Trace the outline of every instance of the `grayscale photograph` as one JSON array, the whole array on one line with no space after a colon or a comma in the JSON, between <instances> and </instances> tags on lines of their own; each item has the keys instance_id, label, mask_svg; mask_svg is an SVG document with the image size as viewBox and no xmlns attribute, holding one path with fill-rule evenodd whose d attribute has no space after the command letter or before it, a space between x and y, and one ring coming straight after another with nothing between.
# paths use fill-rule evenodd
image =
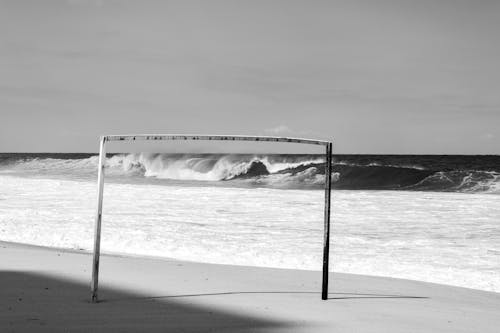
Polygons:
<instances>
[{"instance_id":1,"label":"grayscale photograph","mask_svg":"<svg viewBox=\"0 0 500 333\"><path fill-rule=\"evenodd\" d=\"M287 332L427 333L442 332L499 333L500 325L500 0L0 0L0 332Z\"/></svg>"}]
</instances>

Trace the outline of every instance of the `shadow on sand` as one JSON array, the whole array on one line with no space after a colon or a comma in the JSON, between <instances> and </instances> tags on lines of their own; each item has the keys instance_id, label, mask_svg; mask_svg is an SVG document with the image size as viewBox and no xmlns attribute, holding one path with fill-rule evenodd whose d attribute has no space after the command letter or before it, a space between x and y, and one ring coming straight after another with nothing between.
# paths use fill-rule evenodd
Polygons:
<instances>
[{"instance_id":1,"label":"shadow on sand","mask_svg":"<svg viewBox=\"0 0 500 333\"><path fill-rule=\"evenodd\" d=\"M193 297L257 294L305 294L318 295L319 303L319 292L297 291L236 291L212 293L186 294L163 296L146 296L103 287L99 293L105 299L97 304L90 303L90 289L87 284L29 272L0 272L1 291L0 296L0 332L31 332L75 331L86 332L134 332L138 331L185 332L252 332L287 331L290 326L288 322L248 315L207 305L194 304ZM413 296L339 293L332 293L329 300L341 299L408 298L427 298Z\"/></svg>"},{"instance_id":2,"label":"shadow on sand","mask_svg":"<svg viewBox=\"0 0 500 333\"><path fill-rule=\"evenodd\" d=\"M105 298L116 301L106 301L96 304L90 303L90 290L88 285L38 274L22 272L0 272L1 291L0 296L0 332L76 331L83 332L137 332L141 331L182 332L264 332L279 329L286 331L286 323L234 313L215 308L191 304L187 301L146 298L120 291L102 288L101 293ZM116 300L133 299L138 300L133 302L118 301Z\"/></svg>"}]
</instances>

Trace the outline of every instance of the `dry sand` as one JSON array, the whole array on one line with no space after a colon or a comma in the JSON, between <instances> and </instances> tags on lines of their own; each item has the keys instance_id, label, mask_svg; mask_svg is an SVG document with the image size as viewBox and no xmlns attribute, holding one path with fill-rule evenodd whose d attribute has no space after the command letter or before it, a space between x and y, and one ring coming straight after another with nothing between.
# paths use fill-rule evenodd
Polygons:
<instances>
[{"instance_id":1,"label":"dry sand","mask_svg":"<svg viewBox=\"0 0 500 333\"><path fill-rule=\"evenodd\" d=\"M320 298L321 272L206 264L171 260L112 256L101 256L100 301L97 305L90 303L90 278L91 254L8 243L0 243L1 282L0 313L0 332L124 332L147 331L170 332L436 332L500 332L500 294L407 280L332 273L329 300L323 302Z\"/></svg>"}]
</instances>

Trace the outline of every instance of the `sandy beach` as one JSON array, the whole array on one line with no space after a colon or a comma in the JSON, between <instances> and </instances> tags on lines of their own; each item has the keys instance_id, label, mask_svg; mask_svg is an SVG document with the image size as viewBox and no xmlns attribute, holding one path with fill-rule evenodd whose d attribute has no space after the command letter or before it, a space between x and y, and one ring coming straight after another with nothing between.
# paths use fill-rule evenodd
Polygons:
<instances>
[{"instance_id":1,"label":"sandy beach","mask_svg":"<svg viewBox=\"0 0 500 333\"><path fill-rule=\"evenodd\" d=\"M90 277L91 255L87 253L2 242L0 246L1 278L0 332L112 332L154 331L169 332L449 332L497 332L499 324L500 294L469 289L407 280L335 273L331 275L331 286L328 301L320 301L321 272L209 264L148 258L103 255L101 259L100 300L98 304L90 304Z\"/></svg>"}]
</instances>

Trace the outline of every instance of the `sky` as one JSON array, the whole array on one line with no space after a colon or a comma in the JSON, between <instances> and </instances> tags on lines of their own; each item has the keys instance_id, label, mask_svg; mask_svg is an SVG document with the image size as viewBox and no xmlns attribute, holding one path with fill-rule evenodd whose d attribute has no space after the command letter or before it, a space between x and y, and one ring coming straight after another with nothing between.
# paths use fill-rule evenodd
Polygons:
<instances>
[{"instance_id":1,"label":"sky","mask_svg":"<svg viewBox=\"0 0 500 333\"><path fill-rule=\"evenodd\" d=\"M335 153L406 154L500 154L500 1L423 0L267 1L210 1L92 0L46 1L0 0L0 152L97 152L100 134L153 133L178 133L268 135L302 137L333 140ZM146 149L220 149L197 142L188 146L180 143L139 147L113 146L110 150ZM231 148L283 152L303 152L295 145L269 147L261 145Z\"/></svg>"}]
</instances>

